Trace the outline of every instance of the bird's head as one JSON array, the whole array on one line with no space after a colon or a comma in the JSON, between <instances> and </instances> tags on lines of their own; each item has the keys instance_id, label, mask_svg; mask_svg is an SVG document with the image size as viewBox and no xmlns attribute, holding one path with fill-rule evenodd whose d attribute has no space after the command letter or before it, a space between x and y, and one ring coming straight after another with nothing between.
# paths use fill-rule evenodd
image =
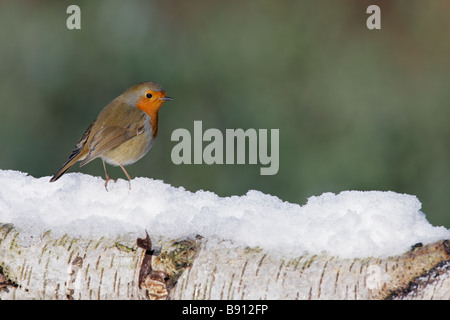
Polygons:
<instances>
[{"instance_id":1,"label":"bird's head","mask_svg":"<svg viewBox=\"0 0 450 320\"><path fill-rule=\"evenodd\" d=\"M158 112L162 105L166 101L172 101L173 99L167 96L165 91L162 86L157 83L153 82L143 82L134 86L126 91L123 95L126 100L129 104L134 106L150 115Z\"/></svg>"}]
</instances>

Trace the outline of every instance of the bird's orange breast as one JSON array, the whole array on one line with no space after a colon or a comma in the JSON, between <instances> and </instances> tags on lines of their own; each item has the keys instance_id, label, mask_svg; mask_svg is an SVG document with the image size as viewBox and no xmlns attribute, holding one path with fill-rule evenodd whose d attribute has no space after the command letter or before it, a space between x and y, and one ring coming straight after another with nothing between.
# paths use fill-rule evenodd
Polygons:
<instances>
[{"instance_id":1,"label":"bird's orange breast","mask_svg":"<svg viewBox=\"0 0 450 320\"><path fill-rule=\"evenodd\" d=\"M158 112L165 100L161 100L157 99L165 97L165 91L160 92L154 92L153 95L156 99L149 99L145 96L141 97L136 104L137 108L143 111L149 115L150 119L150 126L151 124L153 138L156 138L158 130Z\"/></svg>"}]
</instances>

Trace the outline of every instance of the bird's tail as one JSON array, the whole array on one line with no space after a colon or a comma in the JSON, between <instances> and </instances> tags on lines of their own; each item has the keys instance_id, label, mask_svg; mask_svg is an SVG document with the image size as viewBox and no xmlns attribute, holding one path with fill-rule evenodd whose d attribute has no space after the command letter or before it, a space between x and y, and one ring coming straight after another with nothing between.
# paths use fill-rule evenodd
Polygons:
<instances>
[{"instance_id":1,"label":"bird's tail","mask_svg":"<svg viewBox=\"0 0 450 320\"><path fill-rule=\"evenodd\" d=\"M69 158L62 166L54 175L50 180L51 183L59 179L73 164L79 160L83 160L88 152L88 148L86 146L87 141L94 123L93 121L75 146Z\"/></svg>"},{"instance_id":2,"label":"bird's tail","mask_svg":"<svg viewBox=\"0 0 450 320\"><path fill-rule=\"evenodd\" d=\"M69 158L62 166L54 175L50 180L50 182L53 182L57 180L74 164L79 160L81 160L84 155L85 157L85 152L82 152L84 151L79 149L77 153L73 152Z\"/></svg>"}]
</instances>

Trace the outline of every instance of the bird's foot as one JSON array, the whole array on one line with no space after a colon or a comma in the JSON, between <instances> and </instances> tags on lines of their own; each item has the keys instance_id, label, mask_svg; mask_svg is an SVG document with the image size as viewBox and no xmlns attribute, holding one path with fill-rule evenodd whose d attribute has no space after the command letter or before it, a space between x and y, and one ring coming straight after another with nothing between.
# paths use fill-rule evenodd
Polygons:
<instances>
[{"instance_id":1,"label":"bird's foot","mask_svg":"<svg viewBox=\"0 0 450 320\"><path fill-rule=\"evenodd\" d=\"M114 179L113 179L108 176L107 175L105 183L105 187L106 191L108 191L107 186L107 185L110 180L114 181L114 183L118 180Z\"/></svg>"}]
</instances>

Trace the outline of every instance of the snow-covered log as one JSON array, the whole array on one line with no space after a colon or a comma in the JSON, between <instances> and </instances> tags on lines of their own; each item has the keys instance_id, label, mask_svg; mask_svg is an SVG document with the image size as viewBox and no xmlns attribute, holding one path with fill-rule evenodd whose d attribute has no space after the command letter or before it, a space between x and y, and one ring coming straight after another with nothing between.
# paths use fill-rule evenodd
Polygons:
<instances>
[{"instance_id":1,"label":"snow-covered log","mask_svg":"<svg viewBox=\"0 0 450 320\"><path fill-rule=\"evenodd\" d=\"M0 299L450 299L450 229L432 226L427 220L417 197L388 191L345 191L338 194L325 193L317 197L310 197L305 205L285 202L276 197L253 190L242 196L220 197L211 192L199 191L195 193L147 178L133 178L131 191L126 180L120 180L105 191L102 179L80 174L67 174L55 183L48 183L49 177L34 178L20 172L0 170Z\"/></svg>"},{"instance_id":2,"label":"snow-covered log","mask_svg":"<svg viewBox=\"0 0 450 320\"><path fill-rule=\"evenodd\" d=\"M424 246L419 244L404 254L386 258L343 259L326 255L307 255L292 259L277 258L257 248L238 248L219 244L209 245L200 237L185 240L160 242L161 252L156 256L152 247L138 246L139 240L126 238L81 240L65 236L53 238L50 231L26 247L17 243L21 233L10 224L0 226L0 299L446 299L450 299L450 241L442 241Z\"/></svg>"}]
</instances>

